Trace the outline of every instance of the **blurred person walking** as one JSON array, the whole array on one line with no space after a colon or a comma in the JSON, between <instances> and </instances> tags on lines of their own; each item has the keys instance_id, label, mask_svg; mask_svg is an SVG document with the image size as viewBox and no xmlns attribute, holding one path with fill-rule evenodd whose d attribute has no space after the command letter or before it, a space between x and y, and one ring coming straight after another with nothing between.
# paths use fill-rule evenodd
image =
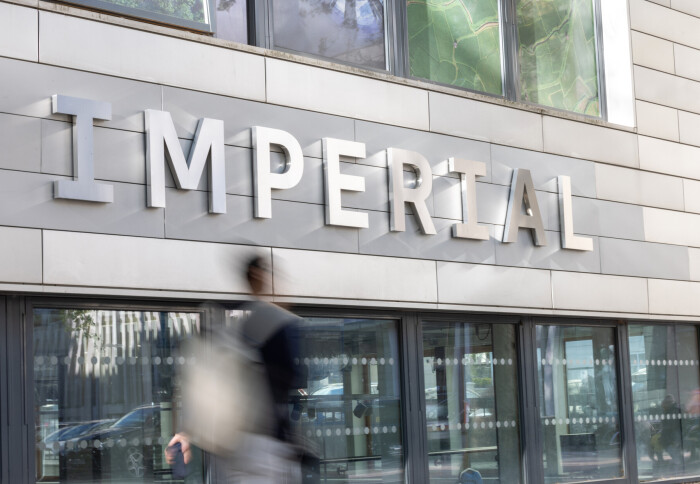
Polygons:
<instances>
[{"instance_id":1,"label":"blurred person walking","mask_svg":"<svg viewBox=\"0 0 700 484\"><path fill-rule=\"evenodd\" d=\"M288 407L290 391L305 386L295 361L298 356L298 317L280 307L259 299L264 294L269 294L271 287L271 271L263 257L254 257L246 264L246 275L254 300L243 304L239 309L240 318L235 326L213 331L210 343L196 340L188 350L197 359L183 371L182 394L183 415L182 430L172 438L166 451L166 459L169 464L175 464L178 453L171 450L179 446L185 465L192 459L192 444L209 452L210 456L207 484L297 484L301 482L299 455L291 430Z\"/></svg>"}]
</instances>

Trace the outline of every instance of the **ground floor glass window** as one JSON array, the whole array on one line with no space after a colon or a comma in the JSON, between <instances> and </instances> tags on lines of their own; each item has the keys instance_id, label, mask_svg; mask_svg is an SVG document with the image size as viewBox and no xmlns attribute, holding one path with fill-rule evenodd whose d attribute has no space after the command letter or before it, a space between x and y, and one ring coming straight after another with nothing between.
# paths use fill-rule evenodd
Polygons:
<instances>
[{"instance_id":1,"label":"ground floor glass window","mask_svg":"<svg viewBox=\"0 0 700 484\"><path fill-rule=\"evenodd\" d=\"M614 478L624 476L618 396L615 329L611 327L600 327L536 325L536 345L539 407L545 483L571 482Z\"/></svg>"},{"instance_id":2,"label":"ground floor glass window","mask_svg":"<svg viewBox=\"0 0 700 484\"><path fill-rule=\"evenodd\" d=\"M629 325L629 336L631 380L639 479L643 481L700 474L700 370L698 356L698 332L694 326L652 325Z\"/></svg>"},{"instance_id":3,"label":"ground floor glass window","mask_svg":"<svg viewBox=\"0 0 700 484\"><path fill-rule=\"evenodd\" d=\"M34 397L36 482L66 482L120 483L126 480L133 483L172 482L170 467L165 463L163 450L175 431L173 400L174 380L177 366L187 364L186 358L177 355L175 351L181 340L200 331L200 315L196 313L99 310L35 309L34 314L33 346L34 350ZM201 482L202 466L194 463L191 468L195 482Z\"/></svg>"},{"instance_id":4,"label":"ground floor glass window","mask_svg":"<svg viewBox=\"0 0 700 484\"><path fill-rule=\"evenodd\" d=\"M506 324L425 322L423 328L423 364L426 420L427 426L430 483L483 482L514 484L521 481L520 450L520 429L515 326Z\"/></svg>"},{"instance_id":5,"label":"ground floor glass window","mask_svg":"<svg viewBox=\"0 0 700 484\"><path fill-rule=\"evenodd\" d=\"M306 386L295 391L290 397L289 411L293 426L309 450L320 457L320 482L348 483L352 482L398 484L404 482L403 442L402 438L399 343L397 322L392 320L341 318L307 318L301 323L300 356L297 362L306 374Z\"/></svg>"}]
</instances>

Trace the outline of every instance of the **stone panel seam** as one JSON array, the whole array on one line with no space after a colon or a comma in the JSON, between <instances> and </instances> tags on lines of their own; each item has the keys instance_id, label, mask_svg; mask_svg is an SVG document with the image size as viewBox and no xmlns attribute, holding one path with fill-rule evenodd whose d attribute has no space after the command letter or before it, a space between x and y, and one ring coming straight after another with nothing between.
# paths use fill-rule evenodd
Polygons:
<instances>
[{"instance_id":1,"label":"stone panel seam","mask_svg":"<svg viewBox=\"0 0 700 484\"><path fill-rule=\"evenodd\" d=\"M633 64L633 66L638 68L656 72L669 77L672 77L698 84L700 84L700 80L693 78L683 76L675 73L671 73L641 64ZM657 104L662 106L669 107L676 109L680 109L665 105L639 98L635 97L635 100L637 100L653 104ZM700 49L693 49L700 53ZM690 110L686 112L691 112ZM675 64L675 58L674 61Z\"/></svg>"},{"instance_id":2,"label":"stone panel seam","mask_svg":"<svg viewBox=\"0 0 700 484\"><path fill-rule=\"evenodd\" d=\"M675 49L675 45L679 45L696 50L698 50L698 47L693 46L681 43L674 40L657 35L644 31L636 29L631 29L631 32L635 32L656 39L663 41L668 42L674 45L674 51ZM647 67L640 64L633 63L633 65L638 65L642 67ZM659 71L664 72L668 74L673 74L666 71ZM674 71L675 69L675 57L674 59Z\"/></svg>"},{"instance_id":3,"label":"stone panel seam","mask_svg":"<svg viewBox=\"0 0 700 484\"><path fill-rule=\"evenodd\" d=\"M691 17L700 20L700 16L695 15L684 10L677 9L672 6L668 6L659 4L655 2L651 2L658 6L685 16Z\"/></svg>"}]
</instances>

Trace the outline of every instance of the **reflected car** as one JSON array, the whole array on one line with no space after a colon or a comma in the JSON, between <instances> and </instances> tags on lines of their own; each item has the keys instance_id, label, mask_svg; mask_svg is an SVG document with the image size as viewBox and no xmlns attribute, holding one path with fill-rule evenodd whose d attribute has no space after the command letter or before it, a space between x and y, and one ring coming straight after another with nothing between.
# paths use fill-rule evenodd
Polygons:
<instances>
[{"instance_id":1,"label":"reflected car","mask_svg":"<svg viewBox=\"0 0 700 484\"><path fill-rule=\"evenodd\" d=\"M108 476L135 478L140 478L151 475L165 467L164 471L169 472L168 468L163 461L163 440L161 433L161 414L168 410L156 405L145 405L134 409L107 426L98 426L67 441L60 455L61 474L73 479L86 478L100 478Z\"/></svg>"},{"instance_id":2,"label":"reflected car","mask_svg":"<svg viewBox=\"0 0 700 484\"><path fill-rule=\"evenodd\" d=\"M96 431L110 426L115 423L116 419L106 419L102 420L90 421L64 427L48 435L43 441L44 447L56 455L65 448L66 443L74 439L78 438L82 435L92 433Z\"/></svg>"}]
</instances>

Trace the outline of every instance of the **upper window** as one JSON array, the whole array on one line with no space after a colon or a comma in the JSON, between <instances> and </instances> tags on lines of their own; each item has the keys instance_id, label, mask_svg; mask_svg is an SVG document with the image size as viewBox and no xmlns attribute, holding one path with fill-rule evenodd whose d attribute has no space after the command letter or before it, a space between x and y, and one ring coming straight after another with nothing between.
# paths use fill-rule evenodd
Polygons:
<instances>
[{"instance_id":1,"label":"upper window","mask_svg":"<svg viewBox=\"0 0 700 484\"><path fill-rule=\"evenodd\" d=\"M216 37L241 43L248 43L247 13L247 4L246 0L216 0L215 27L215 35Z\"/></svg>"},{"instance_id":2,"label":"upper window","mask_svg":"<svg viewBox=\"0 0 700 484\"><path fill-rule=\"evenodd\" d=\"M517 15L519 82L520 100L594 116L600 116L596 46L596 33L593 0L517 0Z\"/></svg>"},{"instance_id":3,"label":"upper window","mask_svg":"<svg viewBox=\"0 0 700 484\"><path fill-rule=\"evenodd\" d=\"M209 0L171 0L167 1L155 0L65 0L70 3L74 3L98 9L111 11L129 16L140 17L163 23L182 26L187 28L204 32L214 32L214 26L213 17ZM244 3L244 0L233 0L233 3L240 2Z\"/></svg>"},{"instance_id":4,"label":"upper window","mask_svg":"<svg viewBox=\"0 0 700 484\"><path fill-rule=\"evenodd\" d=\"M473 0L456 2L451 0L416 0L407 2L407 10L410 75L469 89L499 95L503 94L501 35L498 0Z\"/></svg>"},{"instance_id":5,"label":"upper window","mask_svg":"<svg viewBox=\"0 0 700 484\"><path fill-rule=\"evenodd\" d=\"M514 99L588 115L601 116L600 105L596 26L593 0L468 0L457 2L450 0L407 0L407 27L410 75L433 81L497 95L507 94ZM504 28L503 9L516 12L515 29Z\"/></svg>"},{"instance_id":6,"label":"upper window","mask_svg":"<svg viewBox=\"0 0 700 484\"><path fill-rule=\"evenodd\" d=\"M385 32L385 0L271 0L272 8L272 47L299 52L375 69L387 69L387 62Z\"/></svg>"}]
</instances>

